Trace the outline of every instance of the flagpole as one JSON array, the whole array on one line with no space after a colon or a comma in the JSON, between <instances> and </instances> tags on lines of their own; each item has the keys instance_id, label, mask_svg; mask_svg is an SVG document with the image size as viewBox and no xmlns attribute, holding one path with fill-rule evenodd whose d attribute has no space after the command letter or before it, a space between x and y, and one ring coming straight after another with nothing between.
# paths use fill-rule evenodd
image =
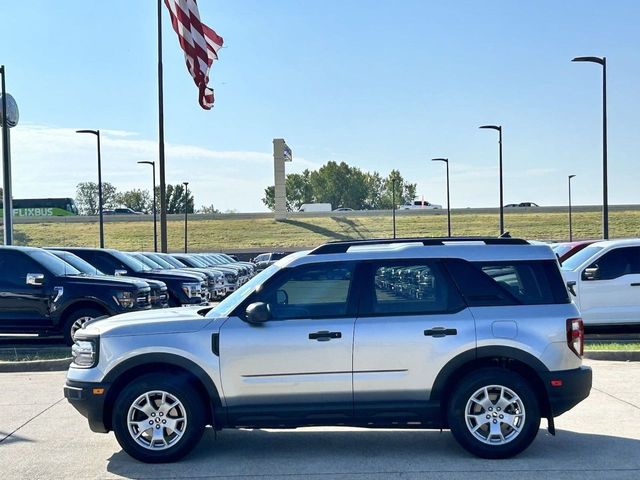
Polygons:
<instances>
[{"instance_id":1,"label":"flagpole","mask_svg":"<svg viewBox=\"0 0 640 480\"><path fill-rule=\"evenodd\" d=\"M157 32L158 54L158 101L159 123L159 161L160 215L160 227L161 251L167 254L167 220L166 197L165 174L164 125L163 84L162 49L162 0L157 0Z\"/></svg>"}]
</instances>

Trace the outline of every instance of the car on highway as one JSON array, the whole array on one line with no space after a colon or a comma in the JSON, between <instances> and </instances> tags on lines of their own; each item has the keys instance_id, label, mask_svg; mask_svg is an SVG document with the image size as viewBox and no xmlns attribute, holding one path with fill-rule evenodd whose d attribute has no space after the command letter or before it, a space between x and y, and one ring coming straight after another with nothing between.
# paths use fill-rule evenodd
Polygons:
<instances>
[{"instance_id":1,"label":"car on highway","mask_svg":"<svg viewBox=\"0 0 640 480\"><path fill-rule=\"evenodd\" d=\"M123 276L108 276L104 273L79 257L73 253L61 250L49 249L45 249L75 268L84 275L89 276L97 276L103 278L109 278L112 280L124 280L129 277ZM147 278L143 280L150 288L150 300L151 308L164 308L168 307L168 294L166 284L163 282ZM141 279L135 279L137 282Z\"/></svg>"},{"instance_id":2,"label":"car on highway","mask_svg":"<svg viewBox=\"0 0 640 480\"><path fill-rule=\"evenodd\" d=\"M611 240L592 243L562 263L561 267L562 273L581 313L585 325L594 328L615 325L640 325L640 239L627 239L623 240Z\"/></svg>"},{"instance_id":3,"label":"car on highway","mask_svg":"<svg viewBox=\"0 0 640 480\"><path fill-rule=\"evenodd\" d=\"M436 204L423 200L415 200L412 202L408 202L398 207L399 210L410 210L431 209L441 209L443 205Z\"/></svg>"},{"instance_id":4,"label":"car on highway","mask_svg":"<svg viewBox=\"0 0 640 480\"><path fill-rule=\"evenodd\" d=\"M130 208L126 207L122 207L118 208L105 210L103 210L103 215L142 215L145 213L138 211L136 211Z\"/></svg>"},{"instance_id":5,"label":"car on highway","mask_svg":"<svg viewBox=\"0 0 640 480\"><path fill-rule=\"evenodd\" d=\"M203 303L202 291L206 288L206 284L199 275L195 275L185 272L155 271L123 252L113 249L106 249L79 247L55 247L55 249L68 251L75 254L108 275L125 276L162 281L166 284L169 296L169 306L174 307L178 306L199 305Z\"/></svg>"},{"instance_id":6,"label":"car on highway","mask_svg":"<svg viewBox=\"0 0 640 480\"><path fill-rule=\"evenodd\" d=\"M122 449L137 460L154 463L176 461L194 448L206 427L262 429L336 425L375 428L411 428L450 429L455 439L471 453L484 458L508 458L525 450L538 434L541 418L547 418L550 434L555 434L554 419L590 395L592 370L582 365L584 334L579 312L570 299L551 248L512 238L488 239L391 239L328 243L313 250L291 254L264 270L217 306L132 313L91 323L77 333L63 394L97 432L113 432Z\"/></svg>"},{"instance_id":7,"label":"car on highway","mask_svg":"<svg viewBox=\"0 0 640 480\"><path fill-rule=\"evenodd\" d=\"M539 205L535 203L531 202L520 202L522 203L514 204L516 203L507 204L503 207L506 208L522 208L539 207Z\"/></svg>"},{"instance_id":8,"label":"car on highway","mask_svg":"<svg viewBox=\"0 0 640 480\"><path fill-rule=\"evenodd\" d=\"M72 345L74 333L88 322L97 318L150 308L150 288L144 281L133 279L121 279L92 276L87 276L48 251L38 248L0 246L0 334L37 334L41 336L62 336L67 344Z\"/></svg>"}]
</instances>

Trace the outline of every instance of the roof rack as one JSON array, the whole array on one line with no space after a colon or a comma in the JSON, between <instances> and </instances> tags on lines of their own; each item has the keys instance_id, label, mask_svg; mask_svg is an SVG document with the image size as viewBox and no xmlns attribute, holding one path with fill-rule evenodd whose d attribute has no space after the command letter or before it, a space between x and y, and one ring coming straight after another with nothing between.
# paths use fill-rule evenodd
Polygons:
<instances>
[{"instance_id":1,"label":"roof rack","mask_svg":"<svg viewBox=\"0 0 640 480\"><path fill-rule=\"evenodd\" d=\"M319 246L312 250L309 254L328 254L343 253L347 252L349 248L357 246L368 246L414 243L419 243L425 246L439 246L447 243L460 242L469 242L474 241L479 242L483 242L487 245L526 245L530 244L524 239L512 238L480 237L437 237L435 238L415 238L375 239L329 242Z\"/></svg>"}]
</instances>

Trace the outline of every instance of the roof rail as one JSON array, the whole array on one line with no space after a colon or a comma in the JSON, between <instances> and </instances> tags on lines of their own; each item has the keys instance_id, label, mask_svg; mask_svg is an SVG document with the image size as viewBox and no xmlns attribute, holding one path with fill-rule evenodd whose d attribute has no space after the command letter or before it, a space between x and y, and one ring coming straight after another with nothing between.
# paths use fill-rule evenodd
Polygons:
<instances>
[{"instance_id":1,"label":"roof rail","mask_svg":"<svg viewBox=\"0 0 640 480\"><path fill-rule=\"evenodd\" d=\"M396 244L419 243L425 246L441 246L447 243L460 242L480 241L488 245L526 245L530 244L524 239L512 238L480 237L437 237L433 238L417 238L375 239L329 242L319 246L312 250L309 254L328 254L343 253L347 252L349 248L357 246L369 246Z\"/></svg>"}]
</instances>

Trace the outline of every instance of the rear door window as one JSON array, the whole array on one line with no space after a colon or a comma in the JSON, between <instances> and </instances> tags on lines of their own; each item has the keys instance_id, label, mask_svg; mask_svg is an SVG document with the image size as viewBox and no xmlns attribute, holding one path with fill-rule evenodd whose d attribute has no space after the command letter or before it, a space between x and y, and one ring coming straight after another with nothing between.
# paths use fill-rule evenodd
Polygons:
<instances>
[{"instance_id":1,"label":"rear door window","mask_svg":"<svg viewBox=\"0 0 640 480\"><path fill-rule=\"evenodd\" d=\"M437 261L421 260L387 261L368 264L369 272L364 283L359 314L361 316L398 315L409 315L447 313L453 313L464 309L464 303L457 289L450 279L447 273Z\"/></svg>"}]
</instances>

